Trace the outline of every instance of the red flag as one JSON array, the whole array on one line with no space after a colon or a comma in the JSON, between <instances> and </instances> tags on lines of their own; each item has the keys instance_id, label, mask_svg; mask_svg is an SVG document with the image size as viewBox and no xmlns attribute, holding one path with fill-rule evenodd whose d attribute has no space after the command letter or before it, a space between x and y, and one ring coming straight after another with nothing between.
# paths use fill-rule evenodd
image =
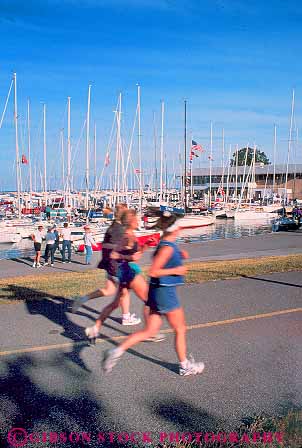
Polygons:
<instances>
[{"instance_id":1,"label":"red flag","mask_svg":"<svg viewBox=\"0 0 302 448\"><path fill-rule=\"evenodd\" d=\"M110 157L108 152L107 151L105 158L105 166L107 167L110 163Z\"/></svg>"},{"instance_id":2,"label":"red flag","mask_svg":"<svg viewBox=\"0 0 302 448\"><path fill-rule=\"evenodd\" d=\"M23 164L28 164L28 161L25 155L22 155L21 162Z\"/></svg>"},{"instance_id":3,"label":"red flag","mask_svg":"<svg viewBox=\"0 0 302 448\"><path fill-rule=\"evenodd\" d=\"M134 173L138 174L142 174L143 173L139 170L141 169L136 169L138 168L134 169Z\"/></svg>"}]
</instances>

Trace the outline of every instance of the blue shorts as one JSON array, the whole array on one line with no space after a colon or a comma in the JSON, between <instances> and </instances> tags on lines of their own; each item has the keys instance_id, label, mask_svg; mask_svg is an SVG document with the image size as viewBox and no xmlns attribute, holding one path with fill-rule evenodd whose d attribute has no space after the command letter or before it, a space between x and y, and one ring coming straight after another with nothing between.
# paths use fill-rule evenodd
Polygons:
<instances>
[{"instance_id":1,"label":"blue shorts","mask_svg":"<svg viewBox=\"0 0 302 448\"><path fill-rule=\"evenodd\" d=\"M151 311L156 312L160 314L165 314L176 309L181 307L179 299L176 290L176 286L164 286L154 285L150 284L149 289L148 295L148 299L145 305L150 307Z\"/></svg>"},{"instance_id":2,"label":"blue shorts","mask_svg":"<svg viewBox=\"0 0 302 448\"><path fill-rule=\"evenodd\" d=\"M142 272L140 267L135 263L131 262L124 262L119 264L117 275L119 281L121 286L123 286L128 287L135 277Z\"/></svg>"}]
</instances>

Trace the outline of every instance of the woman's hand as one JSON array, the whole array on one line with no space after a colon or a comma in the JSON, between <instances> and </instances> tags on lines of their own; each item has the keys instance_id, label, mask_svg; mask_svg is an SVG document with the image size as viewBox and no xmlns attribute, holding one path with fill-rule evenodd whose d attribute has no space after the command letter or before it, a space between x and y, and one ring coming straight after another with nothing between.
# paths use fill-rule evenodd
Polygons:
<instances>
[{"instance_id":1,"label":"woman's hand","mask_svg":"<svg viewBox=\"0 0 302 448\"><path fill-rule=\"evenodd\" d=\"M181 257L184 259L188 259L189 257L189 255L187 251L186 250L182 250L180 251L181 253Z\"/></svg>"},{"instance_id":2,"label":"woman's hand","mask_svg":"<svg viewBox=\"0 0 302 448\"><path fill-rule=\"evenodd\" d=\"M175 268L172 269L175 271L174 275L177 275L182 276L186 274L187 270L186 266L182 265L183 266L179 266Z\"/></svg>"},{"instance_id":3,"label":"woman's hand","mask_svg":"<svg viewBox=\"0 0 302 448\"><path fill-rule=\"evenodd\" d=\"M110 255L110 258L114 260L118 260L120 257L119 253L115 251L112 251Z\"/></svg>"},{"instance_id":4,"label":"woman's hand","mask_svg":"<svg viewBox=\"0 0 302 448\"><path fill-rule=\"evenodd\" d=\"M131 257L132 261L138 261L141 257L141 252L138 252L134 253Z\"/></svg>"}]
</instances>

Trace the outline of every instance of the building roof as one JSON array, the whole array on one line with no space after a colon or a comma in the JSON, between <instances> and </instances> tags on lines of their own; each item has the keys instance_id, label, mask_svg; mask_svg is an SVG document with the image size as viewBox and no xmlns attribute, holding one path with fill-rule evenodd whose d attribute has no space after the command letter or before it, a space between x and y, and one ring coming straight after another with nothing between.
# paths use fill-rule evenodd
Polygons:
<instances>
[{"instance_id":1,"label":"building roof","mask_svg":"<svg viewBox=\"0 0 302 448\"><path fill-rule=\"evenodd\" d=\"M257 166L255 168L255 174L257 175L264 174L268 173L273 175L274 171L273 163L269 165ZM192 172L193 176L210 176L210 170L209 166L204 168L193 168ZM221 176L223 172L226 177L228 172L228 167L223 168L221 167L212 167L211 174L214 176ZM289 164L288 169L288 173L291 174L298 173L302 173L302 164ZM286 165L275 165L275 174L278 175L286 173ZM249 170L249 166L247 166L244 171L244 166L238 166L237 171L239 175L243 175L245 170L245 174L248 174ZM234 165L233 167L229 167L229 174L234 176L236 168Z\"/></svg>"}]
</instances>

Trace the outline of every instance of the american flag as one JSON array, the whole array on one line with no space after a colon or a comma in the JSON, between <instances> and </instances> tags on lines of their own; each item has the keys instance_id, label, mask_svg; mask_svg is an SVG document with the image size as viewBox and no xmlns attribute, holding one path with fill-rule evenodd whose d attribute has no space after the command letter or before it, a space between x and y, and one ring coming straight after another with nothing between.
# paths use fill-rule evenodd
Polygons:
<instances>
[{"instance_id":1,"label":"american flag","mask_svg":"<svg viewBox=\"0 0 302 448\"><path fill-rule=\"evenodd\" d=\"M196 141L192 140L192 145L191 149L194 151L199 151L203 152L204 150L201 145L199 145Z\"/></svg>"}]
</instances>

